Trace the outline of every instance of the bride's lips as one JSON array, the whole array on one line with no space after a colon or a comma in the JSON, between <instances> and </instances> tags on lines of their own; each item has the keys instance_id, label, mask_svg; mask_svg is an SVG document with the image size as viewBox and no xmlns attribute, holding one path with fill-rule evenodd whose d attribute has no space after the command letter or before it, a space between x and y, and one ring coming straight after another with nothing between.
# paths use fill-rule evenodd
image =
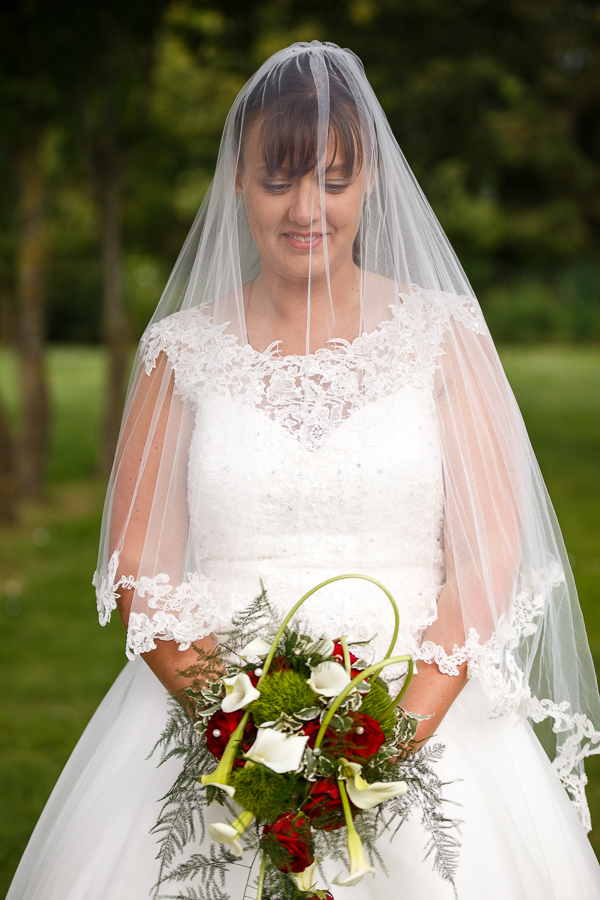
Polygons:
<instances>
[{"instance_id":1,"label":"bride's lips","mask_svg":"<svg viewBox=\"0 0 600 900\"><path fill-rule=\"evenodd\" d=\"M308 233L304 234L299 232L282 233L282 236L289 246L295 249L302 250L314 250L322 244L323 240L323 233Z\"/></svg>"}]
</instances>

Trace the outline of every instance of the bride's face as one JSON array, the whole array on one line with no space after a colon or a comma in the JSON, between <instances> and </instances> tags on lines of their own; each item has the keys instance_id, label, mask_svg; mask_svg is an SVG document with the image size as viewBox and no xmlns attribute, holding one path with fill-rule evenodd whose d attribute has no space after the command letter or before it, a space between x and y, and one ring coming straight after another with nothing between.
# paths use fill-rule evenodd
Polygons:
<instances>
[{"instance_id":1,"label":"bride's face","mask_svg":"<svg viewBox=\"0 0 600 900\"><path fill-rule=\"evenodd\" d=\"M365 192L364 176L361 171L346 172L344 151L338 146L336 154L333 138L328 149L324 175L324 192L320 190L317 170L291 178L284 164L277 172L269 173L262 151L260 136L260 122L256 122L244 135L243 162L236 176L236 191L243 196L250 228L259 252L262 269L267 266L284 278L303 279L323 277L328 269L331 275L343 263L352 262L352 248L358 229Z\"/></svg>"}]
</instances>

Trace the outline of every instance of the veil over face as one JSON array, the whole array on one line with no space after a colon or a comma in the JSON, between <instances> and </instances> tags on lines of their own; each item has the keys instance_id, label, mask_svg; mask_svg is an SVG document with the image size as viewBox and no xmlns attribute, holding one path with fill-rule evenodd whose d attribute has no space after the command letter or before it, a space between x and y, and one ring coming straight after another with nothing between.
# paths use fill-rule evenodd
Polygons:
<instances>
[{"instance_id":1,"label":"veil over face","mask_svg":"<svg viewBox=\"0 0 600 900\"><path fill-rule=\"evenodd\" d=\"M121 590L132 591L127 647L130 655L151 650L157 640L177 640L183 647L227 625L231 614L255 595L273 560L273 540L260 509L269 485L258 477L265 460L261 428L243 430L245 410L252 409L293 439L278 475L295 481L285 509L282 598L317 575L348 571L351 561L384 574L390 558L403 558L402 608L413 627L399 636L399 647L452 677L467 659L470 677L482 679L497 715L526 716L540 725L540 735L585 823L589 826L582 759L600 750L600 700L578 601L562 538L519 412L468 279L405 160L356 55L335 45L315 42L290 46L268 59L240 92L226 120L215 175L137 354L105 509L96 584L100 621L107 622ZM379 516L372 496L361 498L356 465L339 450L328 484L319 482L310 462L352 421L378 410L373 475L381 475L381 506L391 503L385 482L397 459L408 459L403 413L407 406L431 412L434 431L414 435L415 448L427 445L434 463L428 480L439 487L440 514L419 522L420 550ZM239 464L234 478L209 440L215 417L230 418ZM227 502L210 490L217 479L228 479ZM314 525L323 510L330 509L326 535ZM406 586L418 568L420 588Z\"/></svg>"}]
</instances>

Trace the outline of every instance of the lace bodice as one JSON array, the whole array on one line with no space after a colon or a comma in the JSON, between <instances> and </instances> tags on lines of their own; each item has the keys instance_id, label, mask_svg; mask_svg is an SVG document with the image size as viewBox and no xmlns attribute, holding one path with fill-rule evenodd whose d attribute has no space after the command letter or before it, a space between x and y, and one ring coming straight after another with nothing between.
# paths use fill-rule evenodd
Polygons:
<instances>
[{"instance_id":1,"label":"lace bodice","mask_svg":"<svg viewBox=\"0 0 600 900\"><path fill-rule=\"evenodd\" d=\"M258 409L295 436L307 450L316 451L349 414L406 387L429 389L443 331L442 313L436 317L432 307L430 327L421 334L428 346L426 357L415 355L415 298L407 296L402 306L390 307L390 316L371 332L352 341L332 340L327 347L305 356L279 356L277 341L263 352L256 352L249 344L241 345L235 335L227 332L227 323L217 327L198 307L173 315L148 329L144 361L148 374L153 369L160 352L166 353L174 369L176 389L197 406L208 394L234 398L246 407ZM477 319L464 298L457 298L456 311L473 328L478 327ZM421 319L424 312L417 310Z\"/></svg>"},{"instance_id":2,"label":"lace bodice","mask_svg":"<svg viewBox=\"0 0 600 900\"><path fill-rule=\"evenodd\" d=\"M173 369L175 389L193 408L194 424L189 453L188 484L189 537L185 579L177 586L165 575L120 580L146 599L151 614L132 612L128 644L134 653L150 649L156 636L173 637L184 644L228 626L232 615L258 593L262 579L275 606L286 611L301 593L332 575L351 572L368 574L384 582L399 603L402 622L397 651L417 654L424 629L433 620L444 577L442 538L443 499L441 457L432 382L444 332L444 317L453 314L472 330L480 326L467 298L446 298L443 317L434 295L420 292L406 297L375 330L351 342L337 341L309 356L280 356L275 344L261 354L228 333L226 324L217 326L198 308L182 311L149 328L144 340L144 364L149 374L163 352ZM373 639L373 653L387 648L392 617L385 595L363 582L348 581L331 586L311 598L307 613L313 630L327 635L344 633L353 641ZM106 584L107 607L114 603L115 586L109 583L117 565L115 559ZM415 317L420 319L420 351L415 354Z\"/></svg>"}]
</instances>

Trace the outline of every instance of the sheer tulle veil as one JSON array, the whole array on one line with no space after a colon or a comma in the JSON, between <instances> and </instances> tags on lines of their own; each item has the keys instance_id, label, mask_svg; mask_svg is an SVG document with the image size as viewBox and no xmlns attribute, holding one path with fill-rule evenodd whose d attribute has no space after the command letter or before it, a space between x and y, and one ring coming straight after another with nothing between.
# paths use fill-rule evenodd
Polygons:
<instances>
[{"instance_id":1,"label":"sheer tulle veil","mask_svg":"<svg viewBox=\"0 0 600 900\"><path fill-rule=\"evenodd\" d=\"M205 563L220 556L218 542L208 535L201 551L189 527L193 501L186 478L203 412L196 399L182 388L177 372L192 372L203 393L216 405L227 390L220 376L224 358L194 338L199 318L219 330L223 355L236 351L240 364L240 402L255 404L277 420L278 397L295 404L294 436L307 450L317 452L320 431L395 392L406 375L430 385L437 423L444 489L443 530L439 544L445 560L445 587L432 601L435 611L427 627L421 658L450 676L467 659L470 677L481 679L493 703L493 715L529 716L588 828L583 757L600 751L600 698L575 587L560 531L518 409L476 299L459 262L399 148L358 58L351 51L317 41L283 49L266 61L240 92L226 120L214 178L137 353L105 509L95 583L101 623L108 621L121 589L134 590L128 632L128 655L148 651L159 640L177 640L184 648L227 621ZM243 380L256 361L280 354L277 334L268 347L253 347L247 331L248 292L262 267L244 199L236 188L236 175L244 164L244 145L252 128L260 135L267 174L283 168L291 179L309 174L312 180L312 231L322 234L319 250L307 255L305 354L283 357L277 383L272 378L258 391ZM341 331L333 287L330 305L316 309L310 292L334 282L334 244L327 216L333 202L330 175L334 161L360 175L363 194L352 251L356 266L359 315L357 341L385 326L398 348L381 356L375 371L359 364L337 404L322 402L310 366L315 354L350 351L355 336ZM257 580L264 551L257 520L255 541L241 535L235 557L221 560L218 590L235 606L251 599L236 596L236 565L256 565ZM307 475L306 502L294 511L289 544L300 569L313 551L309 533L311 486ZM176 349L169 337L171 324L185 317ZM254 443L241 447L251 478ZM313 347L317 325L327 333L326 345Z\"/></svg>"}]
</instances>

